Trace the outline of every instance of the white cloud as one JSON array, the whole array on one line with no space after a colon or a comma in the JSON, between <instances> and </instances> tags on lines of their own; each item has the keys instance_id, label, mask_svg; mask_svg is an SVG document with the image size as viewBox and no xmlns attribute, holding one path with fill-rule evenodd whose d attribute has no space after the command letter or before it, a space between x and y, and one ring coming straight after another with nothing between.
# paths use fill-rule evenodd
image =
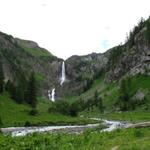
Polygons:
<instances>
[{"instance_id":1,"label":"white cloud","mask_svg":"<svg viewBox=\"0 0 150 150\"><path fill-rule=\"evenodd\" d=\"M28 39L38 42L40 46L44 47L51 51L56 56L66 58L74 54L82 55L87 54L93 52L103 52L109 48L118 44L125 41L126 32L129 32L138 21L142 17L147 18L150 14L150 10L149 8L150 4L150 0L106 0L0 0L0 30L7 33L19 38Z\"/></svg>"}]
</instances>

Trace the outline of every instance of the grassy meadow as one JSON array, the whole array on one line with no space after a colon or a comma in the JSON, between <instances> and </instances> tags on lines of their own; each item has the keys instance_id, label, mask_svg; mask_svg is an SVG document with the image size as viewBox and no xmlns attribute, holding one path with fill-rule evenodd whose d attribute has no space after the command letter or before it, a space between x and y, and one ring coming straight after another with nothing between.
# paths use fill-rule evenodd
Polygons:
<instances>
[{"instance_id":1,"label":"grassy meadow","mask_svg":"<svg viewBox=\"0 0 150 150\"><path fill-rule=\"evenodd\" d=\"M31 135L28 135L24 137L15 137L0 135L0 148L4 150L26 150L24 149L33 150L149 150L150 146L150 128L143 128L141 129L118 129L114 131L110 132L104 132L88 130L81 134L77 134L57 133L50 133L52 134L47 133L43 134L35 133Z\"/></svg>"},{"instance_id":2,"label":"grassy meadow","mask_svg":"<svg viewBox=\"0 0 150 150\"><path fill-rule=\"evenodd\" d=\"M24 126L27 121L29 125L58 125L79 124L94 123L94 121L84 118L77 117L73 117L67 116L60 114L56 114L50 113L49 114L48 109L52 103L53 102L46 100L48 99L39 98L38 100L37 111L38 109L38 114L34 116L33 115L29 115L31 108L29 105L25 104L17 104L14 100L10 99L8 94L6 93L2 93L4 94L0 95L0 116L3 124L2 127L17 126Z\"/></svg>"},{"instance_id":3,"label":"grassy meadow","mask_svg":"<svg viewBox=\"0 0 150 150\"><path fill-rule=\"evenodd\" d=\"M32 125L51 125L80 124L93 123L95 122L87 118L93 117L97 117L105 119L114 120L119 120L133 122L139 122L150 121L150 99L149 94L146 95L146 101L138 106L137 106L135 110L123 111L116 111L115 105L118 100L119 96L119 83L105 84L103 77L95 80L91 88L87 91L79 96L70 97L66 100L72 103L79 99L85 100L89 98L93 99L94 93L96 89L99 95L103 100L103 104L105 107L104 113L101 113L97 107L94 107L90 109L86 109L78 113L78 117L64 116L66 115L49 113L48 109L53 103L43 98L38 98L38 104L37 106L38 114L34 116L29 115L29 111L32 110L30 106L26 104L18 104L11 99L7 93L0 94L0 116L4 127L15 126L24 126L28 121ZM9 135L4 135L0 134L0 150L37 150L150 150L150 129L148 126L147 128L123 129L118 129L114 131L110 132L101 132L100 129L93 130L89 129L80 134L71 134L63 132L49 133L36 133L32 134L22 137L12 137ZM133 96L139 89L145 92L145 93L149 93L150 89L149 80L150 82L150 76L145 76L139 75L132 78L131 83L132 83L129 89L129 95Z\"/></svg>"}]
</instances>

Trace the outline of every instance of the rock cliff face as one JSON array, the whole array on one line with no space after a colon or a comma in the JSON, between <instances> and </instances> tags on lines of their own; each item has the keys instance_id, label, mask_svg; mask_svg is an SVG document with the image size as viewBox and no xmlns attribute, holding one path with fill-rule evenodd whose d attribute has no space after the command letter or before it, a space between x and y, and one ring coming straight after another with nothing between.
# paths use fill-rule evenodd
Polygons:
<instances>
[{"instance_id":1,"label":"rock cliff face","mask_svg":"<svg viewBox=\"0 0 150 150\"><path fill-rule=\"evenodd\" d=\"M146 26L147 22L150 22L150 18L147 21L143 22L133 30L133 31L127 42L123 45L120 45L113 48L102 54L93 53L85 56L73 56L69 58L65 61L66 73L66 80L64 84L60 86L61 68L63 60L54 56L44 48L39 47L37 43L30 41L18 39L13 38L13 37L0 32L0 53L3 64L4 71L6 80L10 79L11 80L17 82L18 79L23 77L28 78L31 72L34 71L38 80L40 81L41 85L41 94L47 96L47 91L55 87L56 89L56 97L58 98L73 95L79 94L87 90L91 85L94 80L98 77L103 74L106 82L111 82L115 80L119 80L123 76L127 74L134 75L139 73L144 74L150 74L150 38L148 39L146 35L150 32L149 26Z\"/></svg>"},{"instance_id":2,"label":"rock cliff face","mask_svg":"<svg viewBox=\"0 0 150 150\"><path fill-rule=\"evenodd\" d=\"M144 33L146 29L144 28L143 28L134 36L133 41L134 43L130 48L128 43L124 44L126 45L120 46L118 47L118 51L120 51L119 56L120 54L119 59L116 59L116 61L114 65L113 65L110 63L109 65L113 67L109 67L109 69L106 75L107 75L107 81L112 82L110 81L116 80L120 78L124 75L128 73L128 74L133 75L140 73L143 74L149 74L150 76L150 42L147 41L149 40L146 40Z\"/></svg>"},{"instance_id":3,"label":"rock cliff face","mask_svg":"<svg viewBox=\"0 0 150 150\"><path fill-rule=\"evenodd\" d=\"M6 83L9 79L10 81L17 82L19 78L23 78L28 79L29 75L34 71L38 80L41 83L40 94L47 96L48 94L48 90L52 90L55 86L56 90L56 97L58 98L74 94L78 94L84 91L87 84L90 80L94 78L104 70L108 61L107 57L104 56L104 54L99 54L93 53L86 56L73 56L66 60L65 64L66 68L66 80L64 84L60 87L61 70L63 60L54 56L49 52L45 49L38 46L38 44L32 41L23 40L14 38L4 33L0 32L0 52L4 70Z\"/></svg>"},{"instance_id":4,"label":"rock cliff face","mask_svg":"<svg viewBox=\"0 0 150 150\"><path fill-rule=\"evenodd\" d=\"M70 86L69 87L71 93L74 92L79 94L85 91L87 86L95 79L101 74L103 73L106 67L108 60L108 58L103 54L99 54L94 53L84 56L73 56L66 60L66 76L67 80L66 82L66 86Z\"/></svg>"}]
</instances>

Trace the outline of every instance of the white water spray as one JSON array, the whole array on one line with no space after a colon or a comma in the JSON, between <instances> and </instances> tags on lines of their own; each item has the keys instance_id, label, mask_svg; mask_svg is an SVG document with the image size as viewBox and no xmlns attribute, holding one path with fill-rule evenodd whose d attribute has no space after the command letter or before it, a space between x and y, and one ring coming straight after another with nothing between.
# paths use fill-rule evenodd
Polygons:
<instances>
[{"instance_id":1,"label":"white water spray","mask_svg":"<svg viewBox=\"0 0 150 150\"><path fill-rule=\"evenodd\" d=\"M51 101L53 101L54 103L55 99L55 89L56 88L52 89L51 96Z\"/></svg>"},{"instance_id":2,"label":"white water spray","mask_svg":"<svg viewBox=\"0 0 150 150\"><path fill-rule=\"evenodd\" d=\"M62 86L66 79L65 70L65 62L63 62L62 65L62 73L60 85Z\"/></svg>"},{"instance_id":3,"label":"white water spray","mask_svg":"<svg viewBox=\"0 0 150 150\"><path fill-rule=\"evenodd\" d=\"M48 90L48 97L50 101L51 99L51 92L52 91Z\"/></svg>"}]
</instances>

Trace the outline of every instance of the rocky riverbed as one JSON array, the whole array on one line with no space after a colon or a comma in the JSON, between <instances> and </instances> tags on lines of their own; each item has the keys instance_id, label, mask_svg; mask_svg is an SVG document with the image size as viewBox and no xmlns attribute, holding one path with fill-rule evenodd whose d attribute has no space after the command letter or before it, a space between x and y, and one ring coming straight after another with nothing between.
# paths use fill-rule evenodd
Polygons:
<instances>
[{"instance_id":1,"label":"rocky riverbed","mask_svg":"<svg viewBox=\"0 0 150 150\"><path fill-rule=\"evenodd\" d=\"M87 125L83 125L67 126L50 126L34 127L13 127L5 128L1 128L2 133L7 134L11 134L13 136L24 136L31 133L37 132L41 133L42 132L50 132L63 131L73 133L80 133L84 131L86 129L91 128L95 128L99 126L99 124L89 124Z\"/></svg>"},{"instance_id":2,"label":"rocky riverbed","mask_svg":"<svg viewBox=\"0 0 150 150\"><path fill-rule=\"evenodd\" d=\"M86 129L92 129L99 127L101 125L106 128L101 129L101 132L110 132L116 129L121 128L139 128L148 127L150 126L150 122L146 122L133 124L132 123L116 121L103 120L99 118L92 118L90 119L102 121L102 123L94 124L81 125L77 125L71 126L72 125L64 126L50 126L32 127L17 127L1 128L1 132L4 134L11 134L13 137L18 136L24 136L28 134L30 134L36 132L40 133L43 132L61 132L74 133L78 134L83 132Z\"/></svg>"}]
</instances>

